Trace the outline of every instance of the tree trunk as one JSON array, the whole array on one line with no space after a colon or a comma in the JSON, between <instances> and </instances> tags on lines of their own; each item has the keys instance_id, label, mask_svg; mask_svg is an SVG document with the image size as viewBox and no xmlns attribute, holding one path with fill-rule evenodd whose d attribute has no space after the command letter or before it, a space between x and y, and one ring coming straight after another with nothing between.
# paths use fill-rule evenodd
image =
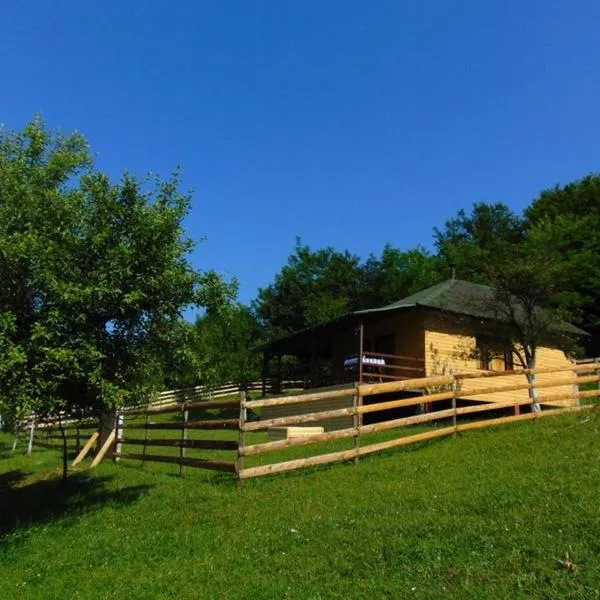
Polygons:
<instances>
[{"instance_id":1,"label":"tree trunk","mask_svg":"<svg viewBox=\"0 0 600 600\"><path fill-rule=\"evenodd\" d=\"M538 397L538 390L535 388L529 388L529 397L531 401L531 408L532 412L537 413L541 412L541 404L537 401ZM528 368L532 370L536 368L536 354L535 349L532 354L531 358L529 362ZM527 377L529 383L533 385L536 383L536 374L529 374Z\"/></svg>"},{"instance_id":2,"label":"tree trunk","mask_svg":"<svg viewBox=\"0 0 600 600\"><path fill-rule=\"evenodd\" d=\"M68 453L66 432L61 419L59 417L59 428L61 433L62 439L62 467L63 465L62 474L62 479L63 483L66 483L68 474Z\"/></svg>"}]
</instances>

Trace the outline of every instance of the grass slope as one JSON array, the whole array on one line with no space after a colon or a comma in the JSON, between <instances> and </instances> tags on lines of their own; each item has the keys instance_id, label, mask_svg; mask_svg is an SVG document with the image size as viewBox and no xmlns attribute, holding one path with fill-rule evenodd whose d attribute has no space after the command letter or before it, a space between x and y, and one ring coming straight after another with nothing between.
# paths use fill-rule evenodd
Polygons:
<instances>
[{"instance_id":1,"label":"grass slope","mask_svg":"<svg viewBox=\"0 0 600 600\"><path fill-rule=\"evenodd\" d=\"M74 473L64 490L55 479L58 453L40 448L31 458L9 454L9 438L0 438L0 598L49 599L266 598L322 599L337 598L497 598L600 598L600 414L568 415L470 433L456 439L439 440L363 459L358 463L247 481L240 490L227 475L189 469L181 479L176 465L102 464L92 475L84 470ZM567 551L577 567L567 569L558 562Z\"/></svg>"}]
</instances>

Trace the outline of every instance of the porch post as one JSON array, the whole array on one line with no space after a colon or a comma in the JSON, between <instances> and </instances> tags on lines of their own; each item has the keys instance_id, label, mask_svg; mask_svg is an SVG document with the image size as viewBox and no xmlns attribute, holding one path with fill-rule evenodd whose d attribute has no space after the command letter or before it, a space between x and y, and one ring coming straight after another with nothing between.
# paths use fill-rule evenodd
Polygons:
<instances>
[{"instance_id":1,"label":"porch post","mask_svg":"<svg viewBox=\"0 0 600 600\"><path fill-rule=\"evenodd\" d=\"M362 318L359 322L359 336L358 369L358 380L359 384L363 384L363 362L364 330L364 326Z\"/></svg>"}]
</instances>

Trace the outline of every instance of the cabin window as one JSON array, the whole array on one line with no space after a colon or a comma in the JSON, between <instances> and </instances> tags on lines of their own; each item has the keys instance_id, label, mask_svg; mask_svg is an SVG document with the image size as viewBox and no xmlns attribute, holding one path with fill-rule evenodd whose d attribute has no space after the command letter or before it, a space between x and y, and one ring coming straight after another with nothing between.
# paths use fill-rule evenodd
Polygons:
<instances>
[{"instance_id":1,"label":"cabin window","mask_svg":"<svg viewBox=\"0 0 600 600\"><path fill-rule=\"evenodd\" d=\"M491 370L492 354L490 339L485 336L476 336L476 347L477 355L479 363L478 368L482 370Z\"/></svg>"},{"instance_id":2,"label":"cabin window","mask_svg":"<svg viewBox=\"0 0 600 600\"><path fill-rule=\"evenodd\" d=\"M492 338L485 336L477 336L476 341L476 345L477 355L479 363L478 368L482 370L504 370L509 371L514 370L514 357L512 348L506 346L503 351L499 351L498 344L494 344Z\"/></svg>"}]
</instances>

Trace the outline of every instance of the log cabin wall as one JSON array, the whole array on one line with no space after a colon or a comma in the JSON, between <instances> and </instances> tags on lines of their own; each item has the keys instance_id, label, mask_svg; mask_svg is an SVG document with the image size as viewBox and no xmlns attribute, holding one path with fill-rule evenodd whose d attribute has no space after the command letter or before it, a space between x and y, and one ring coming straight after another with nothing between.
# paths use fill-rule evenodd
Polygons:
<instances>
[{"instance_id":1,"label":"log cabin wall","mask_svg":"<svg viewBox=\"0 0 600 600\"><path fill-rule=\"evenodd\" d=\"M476 346L475 324L461 318L452 318L452 316L431 314L425 320L424 327L426 374L429 376L464 372L468 373L481 371L479 359L475 356ZM536 368L561 368L569 366L572 362L562 351L554 348L540 347L538 351ZM497 402L525 400L528 396L528 390L499 392L485 397L486 401ZM523 374L498 378L487 378L483 387L489 388L507 386L511 384L521 384L525 381ZM482 389L483 380L464 380L461 385L461 398L475 401L478 398L468 395L469 390ZM563 379L569 375L565 372L538 374L537 381L541 384ZM491 371L505 371L505 366L503 358L494 358L489 366ZM572 390L570 385L552 388L547 395L555 395L567 393ZM521 367L515 355L513 361L515 369ZM560 406L571 403L564 400L553 404ZM540 389L539 393L542 398L545 393Z\"/></svg>"}]
</instances>

